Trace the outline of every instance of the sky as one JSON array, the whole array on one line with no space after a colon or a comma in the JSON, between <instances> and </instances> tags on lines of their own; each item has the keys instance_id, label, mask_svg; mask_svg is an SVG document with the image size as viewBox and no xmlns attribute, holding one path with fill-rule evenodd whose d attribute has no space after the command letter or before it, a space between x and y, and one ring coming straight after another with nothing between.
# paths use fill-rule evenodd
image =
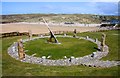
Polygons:
<instances>
[{"instance_id":1,"label":"sky","mask_svg":"<svg viewBox=\"0 0 120 78\"><path fill-rule=\"evenodd\" d=\"M42 13L48 14L50 13L59 14L63 13L61 14L93 14L108 15L118 15L118 2L95 2L96 1L94 0L94 2L13 2L11 0L11 2L4 0L6 1L2 2L2 10L1 15L17 14L25 14L38 13ZM113 0L116 1L118 0ZM99 0L101 1L103 0Z\"/></svg>"},{"instance_id":2,"label":"sky","mask_svg":"<svg viewBox=\"0 0 120 78\"><path fill-rule=\"evenodd\" d=\"M0 0L3 2L119 2L119 0Z\"/></svg>"}]
</instances>

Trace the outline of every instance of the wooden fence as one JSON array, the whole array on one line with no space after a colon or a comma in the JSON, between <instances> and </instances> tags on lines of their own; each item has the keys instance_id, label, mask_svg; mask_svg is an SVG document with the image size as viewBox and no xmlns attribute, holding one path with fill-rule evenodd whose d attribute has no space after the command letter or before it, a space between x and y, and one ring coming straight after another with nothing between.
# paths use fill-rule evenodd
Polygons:
<instances>
[{"instance_id":1,"label":"wooden fence","mask_svg":"<svg viewBox=\"0 0 120 78\"><path fill-rule=\"evenodd\" d=\"M11 32L7 33L2 33L2 38L7 37L17 36L28 35L28 32L22 32L24 33L16 32Z\"/></svg>"}]
</instances>

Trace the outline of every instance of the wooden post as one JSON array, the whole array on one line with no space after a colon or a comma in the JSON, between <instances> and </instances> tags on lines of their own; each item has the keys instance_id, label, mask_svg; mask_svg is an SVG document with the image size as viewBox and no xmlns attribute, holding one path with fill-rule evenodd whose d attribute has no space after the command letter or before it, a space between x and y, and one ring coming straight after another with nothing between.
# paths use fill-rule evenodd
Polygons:
<instances>
[{"instance_id":1,"label":"wooden post","mask_svg":"<svg viewBox=\"0 0 120 78\"><path fill-rule=\"evenodd\" d=\"M102 33L102 37L101 44L101 51L104 52L105 41L106 35L107 34Z\"/></svg>"},{"instance_id":2,"label":"wooden post","mask_svg":"<svg viewBox=\"0 0 120 78\"><path fill-rule=\"evenodd\" d=\"M75 28L74 30L74 34L73 37L76 37L77 32Z\"/></svg>"},{"instance_id":3,"label":"wooden post","mask_svg":"<svg viewBox=\"0 0 120 78\"><path fill-rule=\"evenodd\" d=\"M31 40L32 38L32 31L30 29L28 32L29 39Z\"/></svg>"},{"instance_id":4,"label":"wooden post","mask_svg":"<svg viewBox=\"0 0 120 78\"><path fill-rule=\"evenodd\" d=\"M18 41L18 51L19 59L23 60L21 59L25 58L25 55L23 45L22 39L21 39L19 40Z\"/></svg>"}]
</instances>

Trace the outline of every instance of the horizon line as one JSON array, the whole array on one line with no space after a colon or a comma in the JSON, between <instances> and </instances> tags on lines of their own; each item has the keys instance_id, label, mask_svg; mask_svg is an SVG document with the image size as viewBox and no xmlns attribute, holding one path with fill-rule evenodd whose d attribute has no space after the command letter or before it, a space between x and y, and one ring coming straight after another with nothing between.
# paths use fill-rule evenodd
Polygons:
<instances>
[{"instance_id":1,"label":"horizon line","mask_svg":"<svg viewBox=\"0 0 120 78\"><path fill-rule=\"evenodd\" d=\"M80 14L83 15L81 14L86 15L98 15L111 16L120 16L119 14L117 15L105 14L93 14L87 13L89 14L85 13L17 13L19 14L15 13L17 14L0 14L1 15L25 15L29 14L27 15L34 14L45 14L43 15L52 14L58 15L63 14L68 15L66 14L71 15L76 14Z\"/></svg>"}]
</instances>

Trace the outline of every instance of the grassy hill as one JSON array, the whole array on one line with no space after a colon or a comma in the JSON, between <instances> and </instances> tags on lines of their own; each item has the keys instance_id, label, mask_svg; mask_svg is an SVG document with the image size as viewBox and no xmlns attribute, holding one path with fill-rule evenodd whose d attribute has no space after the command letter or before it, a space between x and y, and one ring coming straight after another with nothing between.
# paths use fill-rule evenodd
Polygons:
<instances>
[{"instance_id":1,"label":"grassy hill","mask_svg":"<svg viewBox=\"0 0 120 78\"><path fill-rule=\"evenodd\" d=\"M119 18L116 16L108 16L98 15L84 14L17 14L15 15L2 15L2 20L0 22L2 23L6 23L21 22L43 22L41 18L42 17L43 17L48 21L46 22L53 23L63 23L67 22L82 23L89 23L87 24L92 23L99 23L103 20L111 20Z\"/></svg>"}]
</instances>

